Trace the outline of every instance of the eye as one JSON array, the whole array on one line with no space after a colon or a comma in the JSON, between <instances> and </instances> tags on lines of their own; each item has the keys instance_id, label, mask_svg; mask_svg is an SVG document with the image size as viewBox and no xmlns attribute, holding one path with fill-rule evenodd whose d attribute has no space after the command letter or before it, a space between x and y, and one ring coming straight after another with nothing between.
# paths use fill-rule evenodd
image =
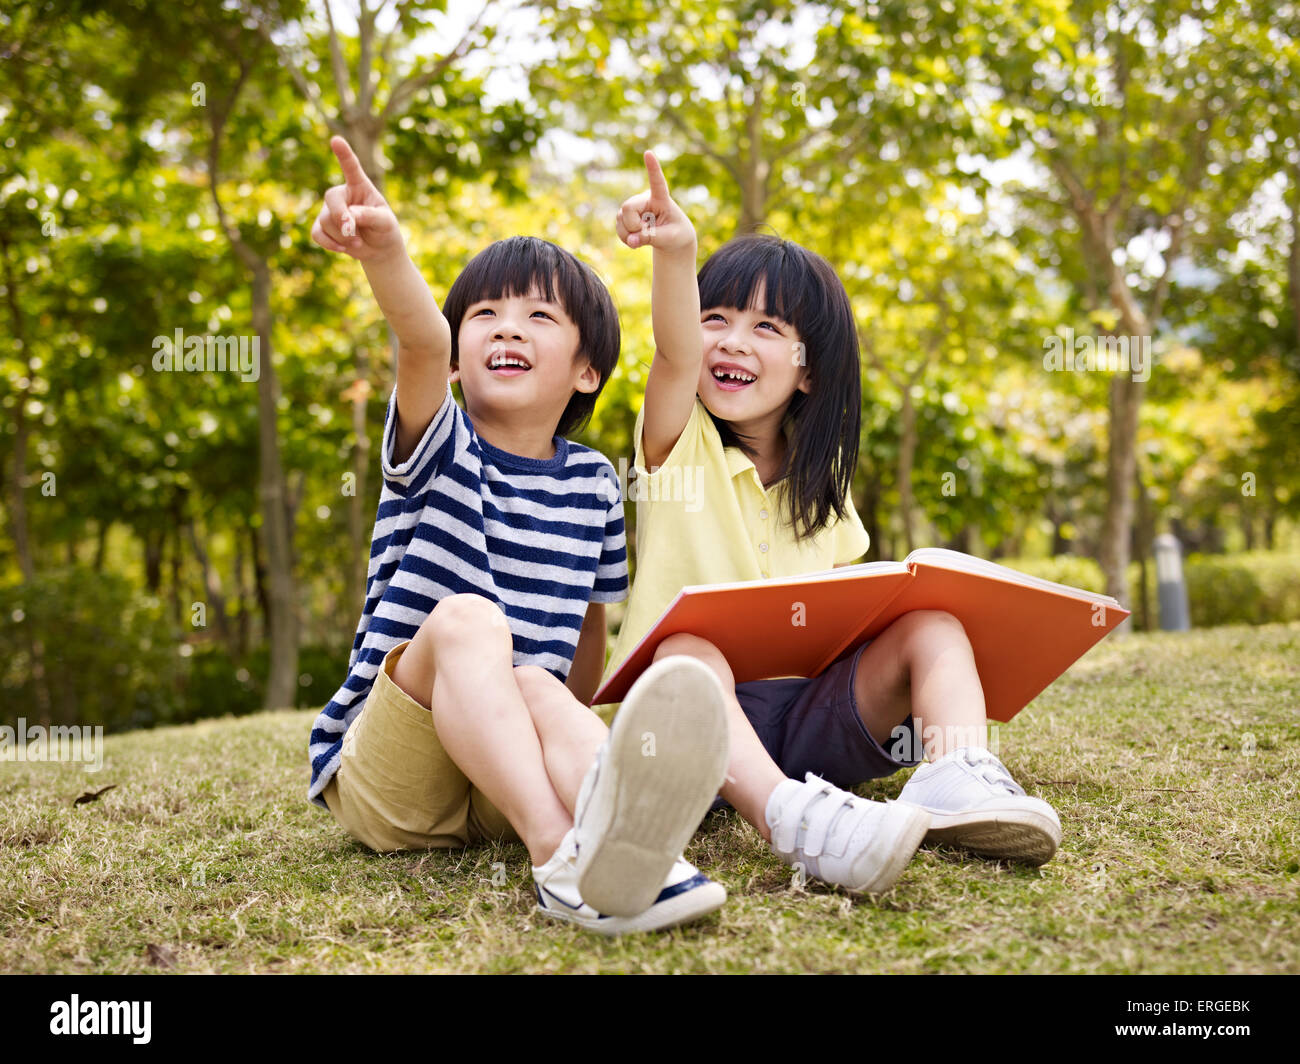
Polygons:
<instances>
[{"instance_id":1,"label":"eye","mask_svg":"<svg viewBox=\"0 0 1300 1064\"><path fill-rule=\"evenodd\" d=\"M485 313L493 313L490 307L483 307L474 312L475 313L471 316L476 317Z\"/></svg>"},{"instance_id":2,"label":"eye","mask_svg":"<svg viewBox=\"0 0 1300 1064\"><path fill-rule=\"evenodd\" d=\"M704 317L704 321L707 322L716 319L721 321L725 321L725 319L719 312L710 312Z\"/></svg>"},{"instance_id":3,"label":"eye","mask_svg":"<svg viewBox=\"0 0 1300 1064\"><path fill-rule=\"evenodd\" d=\"M540 310L536 310L532 313L535 315L540 315L549 320L555 320L550 314L544 311Z\"/></svg>"},{"instance_id":4,"label":"eye","mask_svg":"<svg viewBox=\"0 0 1300 1064\"><path fill-rule=\"evenodd\" d=\"M758 323L758 327L766 327L779 335L783 334L781 328L777 325L768 321L763 321Z\"/></svg>"}]
</instances>

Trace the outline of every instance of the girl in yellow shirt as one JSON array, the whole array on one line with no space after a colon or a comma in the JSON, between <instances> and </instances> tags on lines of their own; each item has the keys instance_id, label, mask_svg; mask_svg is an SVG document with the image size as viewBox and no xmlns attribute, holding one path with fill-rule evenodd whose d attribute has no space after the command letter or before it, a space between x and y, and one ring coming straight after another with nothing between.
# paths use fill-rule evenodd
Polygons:
<instances>
[{"instance_id":1,"label":"girl in yellow shirt","mask_svg":"<svg viewBox=\"0 0 1300 1064\"><path fill-rule=\"evenodd\" d=\"M650 190L624 202L615 225L625 245L654 248L652 312L656 349L635 434L638 568L627 611L606 676L611 675L685 585L797 575L851 562L863 555L869 542L849 495L859 447L861 392L857 329L846 291L825 259L795 244L770 236L742 236L725 245L695 274L697 244L692 224L671 197L654 154L645 152ZM713 645L693 635L674 635L658 646L655 659L682 653L706 663L720 679L727 697L730 747L727 781L720 792L788 864L852 891L880 892L892 886L922 841L961 846L984 856L1043 863L1060 844L1060 822L1049 804L1026 795L988 748L984 699L969 642L959 620L941 611L917 611L902 617L867 645L814 679L776 679L736 685L727 661ZM918 764L927 757L894 802L869 802L843 789Z\"/></svg>"}]
</instances>

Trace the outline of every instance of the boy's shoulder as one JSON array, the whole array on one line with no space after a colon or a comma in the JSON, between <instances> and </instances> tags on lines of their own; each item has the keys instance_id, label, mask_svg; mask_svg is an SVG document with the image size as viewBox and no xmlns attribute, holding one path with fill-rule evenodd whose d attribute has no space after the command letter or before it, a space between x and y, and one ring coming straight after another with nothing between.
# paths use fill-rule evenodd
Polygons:
<instances>
[{"instance_id":1,"label":"boy's shoulder","mask_svg":"<svg viewBox=\"0 0 1300 1064\"><path fill-rule=\"evenodd\" d=\"M585 478L599 478L602 484L595 489L597 494L611 503L622 496L619 490L620 479L612 461L599 450L566 438L556 437L564 440L567 450L565 468L567 475Z\"/></svg>"}]
</instances>

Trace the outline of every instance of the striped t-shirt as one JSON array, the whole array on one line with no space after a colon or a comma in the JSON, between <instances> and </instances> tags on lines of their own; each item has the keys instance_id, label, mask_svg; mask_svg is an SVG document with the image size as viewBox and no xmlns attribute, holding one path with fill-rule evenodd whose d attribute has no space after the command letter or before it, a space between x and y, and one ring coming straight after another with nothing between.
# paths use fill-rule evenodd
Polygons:
<instances>
[{"instance_id":1,"label":"striped t-shirt","mask_svg":"<svg viewBox=\"0 0 1300 1064\"><path fill-rule=\"evenodd\" d=\"M588 604L617 602L627 597L628 575L622 500L615 471L604 455L556 436L552 459L532 459L503 452L479 437L467 415L453 400L451 387L411 456L399 466L392 463L396 434L396 393L389 400L380 455L383 481L370 553L366 600L351 651L347 679L315 720L308 743L312 772L308 798L324 808L320 794L337 770L344 732L360 712L388 650L411 637L443 596L475 592L500 605L512 632L515 665L536 664L564 680L570 669Z\"/></svg>"}]
</instances>

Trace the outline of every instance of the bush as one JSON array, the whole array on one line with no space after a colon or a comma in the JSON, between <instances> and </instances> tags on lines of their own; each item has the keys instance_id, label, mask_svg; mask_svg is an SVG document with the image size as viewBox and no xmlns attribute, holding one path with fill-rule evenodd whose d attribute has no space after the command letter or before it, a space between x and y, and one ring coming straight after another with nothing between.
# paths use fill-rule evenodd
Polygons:
<instances>
[{"instance_id":1,"label":"bush","mask_svg":"<svg viewBox=\"0 0 1300 1064\"><path fill-rule=\"evenodd\" d=\"M78 567L41 572L32 583L0 587L0 692L8 723L23 715L30 724L100 725L113 732L228 715L243 715L260 710L269 670L269 650L263 646L240 661L219 645L184 646L158 599L138 592L121 576ZM348 650L309 645L300 649L297 707L323 706L346 678ZM35 670L36 646L44 666L43 678Z\"/></svg>"},{"instance_id":2,"label":"bush","mask_svg":"<svg viewBox=\"0 0 1300 1064\"><path fill-rule=\"evenodd\" d=\"M1258 551L1224 555L1194 555L1184 560L1184 578L1187 584L1191 623L1195 628L1238 623L1259 624L1300 620L1300 555ZM1094 559L1076 556L1059 556L1047 559L1006 559L998 563L1034 576L1094 592L1104 593L1105 583L1101 568ZM1133 562L1129 569L1130 601L1134 609L1134 626L1140 623L1139 596L1140 588L1138 563ZM1153 562L1147 566L1153 629L1158 629L1159 609L1155 567Z\"/></svg>"},{"instance_id":3,"label":"bush","mask_svg":"<svg viewBox=\"0 0 1300 1064\"><path fill-rule=\"evenodd\" d=\"M1062 555L1051 558L1043 559L1013 559L1003 560L998 563L1015 570L1043 579L1098 593L1105 593L1105 580L1100 567L1096 561L1090 558L1070 555Z\"/></svg>"},{"instance_id":4,"label":"bush","mask_svg":"<svg viewBox=\"0 0 1300 1064\"><path fill-rule=\"evenodd\" d=\"M102 725L115 731L180 719L184 674L175 633L166 619L159 599L137 593L123 577L82 567L44 571L30 583L0 587L0 689L9 719L23 715L33 724L48 716L50 724ZM39 651L44 676L37 676L36 657Z\"/></svg>"},{"instance_id":5,"label":"bush","mask_svg":"<svg viewBox=\"0 0 1300 1064\"><path fill-rule=\"evenodd\" d=\"M222 646L204 646L195 650L191 658L191 669L185 702L186 719L193 720L226 715L242 715L260 710L269 674L269 648L261 646L242 659L233 658ZM348 651L324 646L303 646L299 652L299 680L295 705L299 707L323 707L335 693L347 676Z\"/></svg>"},{"instance_id":6,"label":"bush","mask_svg":"<svg viewBox=\"0 0 1300 1064\"><path fill-rule=\"evenodd\" d=\"M1238 623L1256 624L1300 620L1300 555L1256 551L1224 556L1193 555L1184 563L1192 625L1199 627Z\"/></svg>"}]
</instances>

